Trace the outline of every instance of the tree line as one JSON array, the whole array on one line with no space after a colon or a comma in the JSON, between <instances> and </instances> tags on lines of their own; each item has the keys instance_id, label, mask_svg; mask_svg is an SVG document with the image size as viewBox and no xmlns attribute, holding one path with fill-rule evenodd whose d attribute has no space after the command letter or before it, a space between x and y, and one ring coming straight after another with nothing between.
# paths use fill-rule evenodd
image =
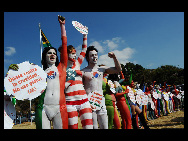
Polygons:
<instances>
[{"instance_id":1,"label":"tree line","mask_svg":"<svg viewBox=\"0 0 188 141\"><path fill-rule=\"evenodd\" d=\"M156 69L147 69L138 64L134 64L130 62L128 63L124 64L126 65L121 64L122 70L122 71L124 75L127 80L130 78L131 72L132 74L132 80L135 82L137 82L142 85L142 84L147 83L151 83L155 81L157 82L154 84L161 84L163 87L164 82L169 85L177 85L184 84L184 70L183 68L179 68L175 66L169 65L167 65L161 66Z\"/></svg>"}]
</instances>

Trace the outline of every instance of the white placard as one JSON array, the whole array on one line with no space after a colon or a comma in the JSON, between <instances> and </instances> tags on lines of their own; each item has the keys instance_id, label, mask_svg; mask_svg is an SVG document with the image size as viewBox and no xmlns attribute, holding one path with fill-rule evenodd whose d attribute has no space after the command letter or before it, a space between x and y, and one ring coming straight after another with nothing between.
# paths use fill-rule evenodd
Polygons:
<instances>
[{"instance_id":1,"label":"white placard","mask_svg":"<svg viewBox=\"0 0 188 141\"><path fill-rule=\"evenodd\" d=\"M176 97L179 99L181 99L181 95L179 93Z\"/></svg>"},{"instance_id":2,"label":"white placard","mask_svg":"<svg viewBox=\"0 0 188 141\"><path fill-rule=\"evenodd\" d=\"M23 100L26 99L31 100L39 96L43 90L45 90L47 85L46 80L47 75L43 69L37 65L33 65L31 64L27 61L24 62L19 64L18 65L19 68L18 71L17 71L10 69L8 72L8 74L6 78L5 76L4 82L5 88L8 95L12 95L16 97L15 98L19 100Z\"/></svg>"},{"instance_id":3,"label":"white placard","mask_svg":"<svg viewBox=\"0 0 188 141\"><path fill-rule=\"evenodd\" d=\"M108 80L108 84L110 87L110 91L115 94L116 93L114 83L110 80Z\"/></svg>"},{"instance_id":4,"label":"white placard","mask_svg":"<svg viewBox=\"0 0 188 141\"><path fill-rule=\"evenodd\" d=\"M136 96L136 100L138 105L141 105L141 99L140 94L137 94Z\"/></svg>"},{"instance_id":5,"label":"white placard","mask_svg":"<svg viewBox=\"0 0 188 141\"><path fill-rule=\"evenodd\" d=\"M105 100L103 96L103 94L96 90L94 91L93 91L88 94L88 98L90 103L94 108L94 110L100 110L102 106L106 105L105 104Z\"/></svg>"},{"instance_id":6,"label":"white placard","mask_svg":"<svg viewBox=\"0 0 188 141\"><path fill-rule=\"evenodd\" d=\"M153 92L153 97L156 99L158 99L158 95L157 92Z\"/></svg>"},{"instance_id":7,"label":"white placard","mask_svg":"<svg viewBox=\"0 0 188 141\"><path fill-rule=\"evenodd\" d=\"M149 100L148 96L147 95L143 95L145 96L142 98L142 105L147 105Z\"/></svg>"},{"instance_id":8,"label":"white placard","mask_svg":"<svg viewBox=\"0 0 188 141\"><path fill-rule=\"evenodd\" d=\"M170 100L169 99L169 97L168 93L164 92L163 93L164 95L163 96L166 101Z\"/></svg>"},{"instance_id":9,"label":"white placard","mask_svg":"<svg viewBox=\"0 0 188 141\"><path fill-rule=\"evenodd\" d=\"M84 26L80 23L76 21L72 21L73 26L81 33L84 34L88 34L88 28L85 26Z\"/></svg>"},{"instance_id":10,"label":"white placard","mask_svg":"<svg viewBox=\"0 0 188 141\"><path fill-rule=\"evenodd\" d=\"M153 101L149 102L151 103L151 107L154 111L155 110L155 106Z\"/></svg>"},{"instance_id":11,"label":"white placard","mask_svg":"<svg viewBox=\"0 0 188 141\"><path fill-rule=\"evenodd\" d=\"M128 97L129 97L131 101L135 104L136 102L136 98L132 89L128 86L127 85L127 89L129 89Z\"/></svg>"}]
</instances>

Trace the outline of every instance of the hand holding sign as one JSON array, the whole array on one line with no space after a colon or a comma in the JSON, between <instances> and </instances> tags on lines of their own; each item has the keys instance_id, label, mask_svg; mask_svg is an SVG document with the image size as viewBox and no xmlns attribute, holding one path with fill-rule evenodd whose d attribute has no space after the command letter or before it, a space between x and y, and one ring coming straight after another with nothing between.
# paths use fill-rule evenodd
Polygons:
<instances>
[{"instance_id":1,"label":"hand holding sign","mask_svg":"<svg viewBox=\"0 0 188 141\"><path fill-rule=\"evenodd\" d=\"M84 34L88 34L88 27L84 26L80 23L76 21L72 21L73 26L81 33Z\"/></svg>"},{"instance_id":2,"label":"hand holding sign","mask_svg":"<svg viewBox=\"0 0 188 141\"><path fill-rule=\"evenodd\" d=\"M7 77L5 77L4 82L5 88L8 95L13 95L19 100L29 99L30 100L35 98L41 95L41 91L45 89L47 85L46 80L47 75L46 74L43 70L42 68L37 65L32 65L28 62L25 62L18 64L19 69L18 70L18 71L13 70L9 70L8 73Z\"/></svg>"}]
</instances>

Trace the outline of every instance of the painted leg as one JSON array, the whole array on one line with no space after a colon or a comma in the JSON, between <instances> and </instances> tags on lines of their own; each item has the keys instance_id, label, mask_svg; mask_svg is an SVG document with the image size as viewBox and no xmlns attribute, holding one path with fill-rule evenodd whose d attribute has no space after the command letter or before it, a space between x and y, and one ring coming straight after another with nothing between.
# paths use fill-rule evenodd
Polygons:
<instances>
[{"instance_id":1,"label":"painted leg","mask_svg":"<svg viewBox=\"0 0 188 141\"><path fill-rule=\"evenodd\" d=\"M68 129L78 129L78 113L76 108L70 105L67 106L68 118Z\"/></svg>"},{"instance_id":2,"label":"painted leg","mask_svg":"<svg viewBox=\"0 0 188 141\"><path fill-rule=\"evenodd\" d=\"M108 129L108 118L107 114L99 114L101 115L97 115L98 120L100 129Z\"/></svg>"},{"instance_id":3,"label":"painted leg","mask_svg":"<svg viewBox=\"0 0 188 141\"><path fill-rule=\"evenodd\" d=\"M92 111L92 115L93 125L93 129L98 129L98 127L97 116L96 111Z\"/></svg>"},{"instance_id":4,"label":"painted leg","mask_svg":"<svg viewBox=\"0 0 188 141\"><path fill-rule=\"evenodd\" d=\"M51 129L51 126L50 121L47 116L44 110L42 112L42 129Z\"/></svg>"},{"instance_id":5,"label":"painted leg","mask_svg":"<svg viewBox=\"0 0 188 141\"><path fill-rule=\"evenodd\" d=\"M106 106L107 113L108 117L108 129L112 129L114 116L114 107L112 106Z\"/></svg>"},{"instance_id":6,"label":"painted leg","mask_svg":"<svg viewBox=\"0 0 188 141\"><path fill-rule=\"evenodd\" d=\"M83 129L93 129L93 125L92 114L91 108L89 103L88 101L85 105L84 103L79 112L80 119L82 124Z\"/></svg>"}]
</instances>

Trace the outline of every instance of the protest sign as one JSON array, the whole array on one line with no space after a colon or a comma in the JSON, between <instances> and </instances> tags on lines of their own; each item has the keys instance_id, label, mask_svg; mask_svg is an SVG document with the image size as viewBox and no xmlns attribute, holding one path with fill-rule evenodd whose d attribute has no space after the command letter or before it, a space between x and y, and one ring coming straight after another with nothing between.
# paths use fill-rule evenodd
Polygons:
<instances>
[{"instance_id":1,"label":"protest sign","mask_svg":"<svg viewBox=\"0 0 188 141\"><path fill-rule=\"evenodd\" d=\"M142 98L142 105L147 105L149 101L149 99L147 95L143 95L145 96Z\"/></svg>"},{"instance_id":2,"label":"protest sign","mask_svg":"<svg viewBox=\"0 0 188 141\"><path fill-rule=\"evenodd\" d=\"M108 80L108 84L110 87L110 91L115 94L116 93L115 89L114 84L111 80Z\"/></svg>"},{"instance_id":3,"label":"protest sign","mask_svg":"<svg viewBox=\"0 0 188 141\"><path fill-rule=\"evenodd\" d=\"M80 23L76 21L72 21L73 26L81 33L84 34L88 34L88 28L85 26L84 26Z\"/></svg>"},{"instance_id":4,"label":"protest sign","mask_svg":"<svg viewBox=\"0 0 188 141\"><path fill-rule=\"evenodd\" d=\"M102 106L106 105L105 104L105 100L103 96L103 94L96 90L94 91L93 91L88 94L88 98L90 103L94 108L96 110L100 110Z\"/></svg>"},{"instance_id":5,"label":"protest sign","mask_svg":"<svg viewBox=\"0 0 188 141\"><path fill-rule=\"evenodd\" d=\"M137 92L136 98L137 104L142 105L143 105L144 93L141 89L138 89Z\"/></svg>"},{"instance_id":6,"label":"protest sign","mask_svg":"<svg viewBox=\"0 0 188 141\"><path fill-rule=\"evenodd\" d=\"M155 106L153 101L151 101L151 107L154 111L155 110Z\"/></svg>"},{"instance_id":7,"label":"protest sign","mask_svg":"<svg viewBox=\"0 0 188 141\"><path fill-rule=\"evenodd\" d=\"M42 91L45 90L47 85L46 80L47 75L46 74L42 68L37 65L33 65L31 64L27 61L24 62L19 64L18 65L19 69L16 71L11 69L8 71L8 75L6 76L4 80L4 84L7 94L15 96L15 98L19 100L23 100L26 99L31 100L41 95Z\"/></svg>"},{"instance_id":8,"label":"protest sign","mask_svg":"<svg viewBox=\"0 0 188 141\"><path fill-rule=\"evenodd\" d=\"M158 95L157 92L153 92L153 97L156 99L158 99Z\"/></svg>"},{"instance_id":9,"label":"protest sign","mask_svg":"<svg viewBox=\"0 0 188 141\"><path fill-rule=\"evenodd\" d=\"M169 99L169 97L168 93L164 92L163 91L163 96L166 101L170 100Z\"/></svg>"},{"instance_id":10,"label":"protest sign","mask_svg":"<svg viewBox=\"0 0 188 141\"><path fill-rule=\"evenodd\" d=\"M138 105L141 105L141 99L140 94L137 94L136 97L136 101Z\"/></svg>"},{"instance_id":11,"label":"protest sign","mask_svg":"<svg viewBox=\"0 0 188 141\"><path fill-rule=\"evenodd\" d=\"M129 89L129 91L128 96L131 101L135 104L136 102L135 96L133 91L132 88L131 88L128 86L127 85L127 89Z\"/></svg>"}]
</instances>

